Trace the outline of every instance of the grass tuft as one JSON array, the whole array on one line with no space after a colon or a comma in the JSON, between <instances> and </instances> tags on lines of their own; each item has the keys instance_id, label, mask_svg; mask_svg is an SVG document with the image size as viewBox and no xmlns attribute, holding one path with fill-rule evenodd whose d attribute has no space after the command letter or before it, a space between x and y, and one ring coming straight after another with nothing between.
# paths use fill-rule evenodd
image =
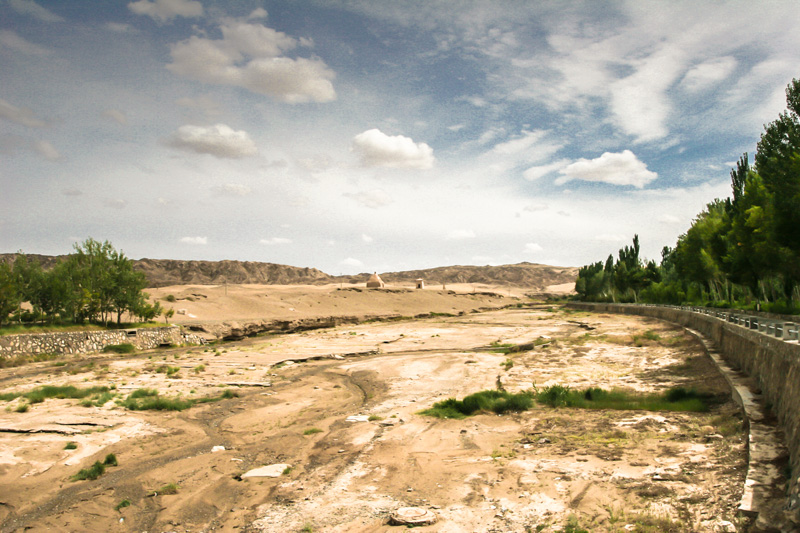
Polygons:
<instances>
[{"instance_id":1,"label":"grass tuft","mask_svg":"<svg viewBox=\"0 0 800 533\"><path fill-rule=\"evenodd\" d=\"M134 345L130 343L123 343L119 344L114 344L105 346L100 352L106 353L129 354L133 353L137 350Z\"/></svg>"},{"instance_id":2,"label":"grass tuft","mask_svg":"<svg viewBox=\"0 0 800 533\"><path fill-rule=\"evenodd\" d=\"M123 508L128 507L131 505L131 501L127 499L124 499L118 503L115 507L115 511L119 511Z\"/></svg>"},{"instance_id":3,"label":"grass tuft","mask_svg":"<svg viewBox=\"0 0 800 533\"><path fill-rule=\"evenodd\" d=\"M461 419L479 412L493 412L497 414L529 410L533 404L533 398L530 392L524 392L513 394L506 391L494 390L485 390L467 396L462 400L451 398L435 403L431 408L421 411L420 414L440 418L450 418Z\"/></svg>"},{"instance_id":4,"label":"grass tuft","mask_svg":"<svg viewBox=\"0 0 800 533\"><path fill-rule=\"evenodd\" d=\"M105 468L104 464L97 460L91 467L82 469L76 474L70 477L71 481L90 480L94 480L98 478L105 472Z\"/></svg>"},{"instance_id":5,"label":"grass tuft","mask_svg":"<svg viewBox=\"0 0 800 533\"><path fill-rule=\"evenodd\" d=\"M709 405L714 399L712 394L700 393L693 389L688 390L681 387L674 387L661 394L646 394L617 390L607 391L600 388L590 388L583 390L572 389L568 387L556 384L548 387L536 393L536 402L553 407L570 407L592 409L636 410L659 411L708 412Z\"/></svg>"},{"instance_id":6,"label":"grass tuft","mask_svg":"<svg viewBox=\"0 0 800 533\"><path fill-rule=\"evenodd\" d=\"M305 430L304 429L303 435L310 435L322 432L324 430L317 428L310 428Z\"/></svg>"}]
</instances>

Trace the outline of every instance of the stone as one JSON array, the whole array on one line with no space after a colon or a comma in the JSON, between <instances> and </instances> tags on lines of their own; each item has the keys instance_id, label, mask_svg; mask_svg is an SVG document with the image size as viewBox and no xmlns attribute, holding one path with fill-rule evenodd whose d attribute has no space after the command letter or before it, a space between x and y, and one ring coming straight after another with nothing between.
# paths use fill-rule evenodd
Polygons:
<instances>
[{"instance_id":1,"label":"stone","mask_svg":"<svg viewBox=\"0 0 800 533\"><path fill-rule=\"evenodd\" d=\"M247 472L241 476L242 478L259 477L280 477L287 468L291 468L291 465L287 464L273 464L254 469Z\"/></svg>"},{"instance_id":2,"label":"stone","mask_svg":"<svg viewBox=\"0 0 800 533\"><path fill-rule=\"evenodd\" d=\"M217 445L219 446L213 446L211 450L212 453L223 451L225 451L225 447L221 445Z\"/></svg>"},{"instance_id":3,"label":"stone","mask_svg":"<svg viewBox=\"0 0 800 533\"><path fill-rule=\"evenodd\" d=\"M430 510L417 507L406 507L395 510L390 514L389 521L389 525L421 526L434 524L437 520L437 515Z\"/></svg>"}]
</instances>

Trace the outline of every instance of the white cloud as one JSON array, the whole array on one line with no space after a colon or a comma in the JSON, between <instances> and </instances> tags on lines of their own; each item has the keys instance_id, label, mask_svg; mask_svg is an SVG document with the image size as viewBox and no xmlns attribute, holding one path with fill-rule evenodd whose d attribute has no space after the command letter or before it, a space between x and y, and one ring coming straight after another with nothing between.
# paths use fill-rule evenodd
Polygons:
<instances>
[{"instance_id":1,"label":"white cloud","mask_svg":"<svg viewBox=\"0 0 800 533\"><path fill-rule=\"evenodd\" d=\"M666 214L659 216L658 221L664 224L677 224L681 222L681 219L675 216L667 214Z\"/></svg>"},{"instance_id":2,"label":"white cloud","mask_svg":"<svg viewBox=\"0 0 800 533\"><path fill-rule=\"evenodd\" d=\"M167 141L167 145L181 150L212 155L219 158L226 158L237 159L255 155L258 151L255 144L245 131L236 131L223 123L208 127L188 125L181 126Z\"/></svg>"},{"instance_id":3,"label":"white cloud","mask_svg":"<svg viewBox=\"0 0 800 533\"><path fill-rule=\"evenodd\" d=\"M688 71L680 83L682 87L691 92L694 92L706 89L726 79L734 70L737 66L737 60L733 57L727 56L706 61L695 66Z\"/></svg>"},{"instance_id":4,"label":"white cloud","mask_svg":"<svg viewBox=\"0 0 800 533\"><path fill-rule=\"evenodd\" d=\"M537 212L547 210L549 206L547 204L539 203L533 203L535 204L530 204L524 207L523 210L530 212Z\"/></svg>"},{"instance_id":5,"label":"white cloud","mask_svg":"<svg viewBox=\"0 0 800 533\"><path fill-rule=\"evenodd\" d=\"M545 165L531 167L523 172L523 177L530 181L534 181L563 168L569 164L569 160L561 160Z\"/></svg>"},{"instance_id":6,"label":"white cloud","mask_svg":"<svg viewBox=\"0 0 800 533\"><path fill-rule=\"evenodd\" d=\"M200 2L192 0L139 0L128 4L129 10L138 15L148 16L162 23L167 22L176 17L194 18L203 16L204 12L202 4Z\"/></svg>"},{"instance_id":7,"label":"white cloud","mask_svg":"<svg viewBox=\"0 0 800 533\"><path fill-rule=\"evenodd\" d=\"M307 43L262 25L227 19L220 27L224 38L216 40L195 36L171 46L172 63L167 65L168 69L178 75L206 83L244 87L253 92L270 96L285 103L326 102L335 100L336 94L331 81L336 74L319 58L292 58L281 56L285 52Z\"/></svg>"},{"instance_id":8,"label":"white cloud","mask_svg":"<svg viewBox=\"0 0 800 533\"><path fill-rule=\"evenodd\" d=\"M374 238L368 235L362 233L361 238L364 243L372 243L374 240Z\"/></svg>"},{"instance_id":9,"label":"white cloud","mask_svg":"<svg viewBox=\"0 0 800 533\"><path fill-rule=\"evenodd\" d=\"M363 206L374 209L388 205L394 201L387 193L380 189L375 189L356 193L345 193L342 195L353 199Z\"/></svg>"},{"instance_id":10,"label":"white cloud","mask_svg":"<svg viewBox=\"0 0 800 533\"><path fill-rule=\"evenodd\" d=\"M222 185L216 186L212 189L218 194L224 196L241 197L249 195L252 191L251 188L245 185L233 183L227 183Z\"/></svg>"},{"instance_id":11,"label":"white cloud","mask_svg":"<svg viewBox=\"0 0 800 533\"><path fill-rule=\"evenodd\" d=\"M595 235L595 240L602 242L609 242L613 243L620 242L625 242L629 240L625 235L615 234L601 234L596 236Z\"/></svg>"},{"instance_id":12,"label":"white cloud","mask_svg":"<svg viewBox=\"0 0 800 533\"><path fill-rule=\"evenodd\" d=\"M262 8L256 8L247 18L248 20L259 19L263 19L267 18L268 14L266 10Z\"/></svg>"},{"instance_id":13,"label":"white cloud","mask_svg":"<svg viewBox=\"0 0 800 533\"><path fill-rule=\"evenodd\" d=\"M528 149L543 138L547 133L544 131L523 131L520 137L495 145L492 151L505 155L510 155L519 153Z\"/></svg>"},{"instance_id":14,"label":"white cloud","mask_svg":"<svg viewBox=\"0 0 800 533\"><path fill-rule=\"evenodd\" d=\"M293 243L291 239L280 237L273 237L268 239L261 239L259 242L264 245L275 245L288 244Z\"/></svg>"},{"instance_id":15,"label":"white cloud","mask_svg":"<svg viewBox=\"0 0 800 533\"><path fill-rule=\"evenodd\" d=\"M604 152L599 158L589 160L581 158L560 171L562 177L558 178L555 183L559 185L563 184L574 179L593 182L600 182L623 186L630 185L640 189L658 177L655 172L649 171L644 163L639 160L629 149L619 153Z\"/></svg>"},{"instance_id":16,"label":"white cloud","mask_svg":"<svg viewBox=\"0 0 800 533\"><path fill-rule=\"evenodd\" d=\"M17 13L30 16L44 22L62 22L64 18L42 7L32 0L8 0L8 5Z\"/></svg>"},{"instance_id":17,"label":"white cloud","mask_svg":"<svg viewBox=\"0 0 800 533\"><path fill-rule=\"evenodd\" d=\"M35 114L31 109L23 107L17 107L2 99L0 99L0 119L4 119L19 124L29 127L37 128L46 126L47 122L35 116Z\"/></svg>"},{"instance_id":18,"label":"white cloud","mask_svg":"<svg viewBox=\"0 0 800 533\"><path fill-rule=\"evenodd\" d=\"M411 138L400 135L392 136L387 135L377 129L371 129L355 136L353 140L352 149L358 155L363 166L378 167L427 169L432 167L435 160L432 149L426 143L415 143Z\"/></svg>"},{"instance_id":19,"label":"white cloud","mask_svg":"<svg viewBox=\"0 0 800 533\"><path fill-rule=\"evenodd\" d=\"M8 30L0 30L0 46L28 55L43 56L51 54L51 50L40 45L31 42L19 36L16 32Z\"/></svg>"},{"instance_id":20,"label":"white cloud","mask_svg":"<svg viewBox=\"0 0 800 533\"><path fill-rule=\"evenodd\" d=\"M543 251L543 247L541 246L537 243L527 243L524 248L523 253L528 254L534 254Z\"/></svg>"},{"instance_id":21,"label":"white cloud","mask_svg":"<svg viewBox=\"0 0 800 533\"><path fill-rule=\"evenodd\" d=\"M50 161L56 161L60 159L61 155L57 149L48 141L36 141L33 146L34 146L34 150L46 159Z\"/></svg>"},{"instance_id":22,"label":"white cloud","mask_svg":"<svg viewBox=\"0 0 800 533\"><path fill-rule=\"evenodd\" d=\"M124 112L120 111L116 109L110 109L103 111L102 116L111 120L121 125L128 125L127 117Z\"/></svg>"},{"instance_id":23,"label":"white cloud","mask_svg":"<svg viewBox=\"0 0 800 533\"><path fill-rule=\"evenodd\" d=\"M127 201L120 199L106 199L103 203L106 207L114 209L124 209L127 205Z\"/></svg>"},{"instance_id":24,"label":"white cloud","mask_svg":"<svg viewBox=\"0 0 800 533\"><path fill-rule=\"evenodd\" d=\"M360 267L358 268L363 267L363 263L359 260L351 257L349 257L339 262L341 263L338 263L343 266Z\"/></svg>"},{"instance_id":25,"label":"white cloud","mask_svg":"<svg viewBox=\"0 0 800 533\"><path fill-rule=\"evenodd\" d=\"M184 237L180 239L181 243L193 245L206 245L208 241L206 237L197 236L193 237Z\"/></svg>"},{"instance_id":26,"label":"white cloud","mask_svg":"<svg viewBox=\"0 0 800 533\"><path fill-rule=\"evenodd\" d=\"M454 230L450 231L447 235L447 239L454 240L460 240L471 239L477 237L474 231L470 229L464 230L463 228L458 230Z\"/></svg>"},{"instance_id":27,"label":"white cloud","mask_svg":"<svg viewBox=\"0 0 800 533\"><path fill-rule=\"evenodd\" d=\"M446 128L450 131L457 132L461 130L466 127L465 124L457 124L449 126Z\"/></svg>"}]
</instances>

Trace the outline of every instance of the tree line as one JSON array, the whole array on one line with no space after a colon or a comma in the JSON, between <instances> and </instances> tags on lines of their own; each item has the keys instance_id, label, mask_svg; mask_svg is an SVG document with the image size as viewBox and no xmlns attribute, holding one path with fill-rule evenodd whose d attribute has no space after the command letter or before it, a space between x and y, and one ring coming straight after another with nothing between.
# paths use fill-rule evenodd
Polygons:
<instances>
[{"instance_id":1,"label":"tree line","mask_svg":"<svg viewBox=\"0 0 800 533\"><path fill-rule=\"evenodd\" d=\"M675 304L688 303L722 307L756 308L779 313L800 312L800 80L794 78L786 89L787 109L766 126L757 145L752 167L748 154L744 153L730 172L732 193L729 198L712 200L695 218L689 230L680 236L675 247L663 247L660 264L639 258L639 236L634 237L633 244L620 250L616 259L610 254L606 261L580 267L575 289L582 300L593 301L666 303Z\"/></svg>"},{"instance_id":2,"label":"tree line","mask_svg":"<svg viewBox=\"0 0 800 533\"><path fill-rule=\"evenodd\" d=\"M74 252L48 270L43 269L39 262L19 252L12 263L0 263L0 325L9 322L30 322L83 324L87 322L107 325L115 320L119 326L124 315L131 320L148 321L155 319L164 311L158 302L151 304L143 291L147 283L143 273L134 271L132 261L106 241L102 243L90 238L74 246ZM29 304L30 310L22 309L25 302Z\"/></svg>"}]
</instances>

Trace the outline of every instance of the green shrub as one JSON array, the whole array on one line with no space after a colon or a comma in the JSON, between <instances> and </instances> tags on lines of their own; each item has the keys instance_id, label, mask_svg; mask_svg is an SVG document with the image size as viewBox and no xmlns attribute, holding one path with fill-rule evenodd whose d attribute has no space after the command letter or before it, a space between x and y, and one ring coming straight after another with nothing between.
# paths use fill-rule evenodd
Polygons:
<instances>
[{"instance_id":1,"label":"green shrub","mask_svg":"<svg viewBox=\"0 0 800 533\"><path fill-rule=\"evenodd\" d=\"M163 486L155 491L156 495L173 495L178 493L180 486L174 483L170 483Z\"/></svg>"},{"instance_id":2,"label":"green shrub","mask_svg":"<svg viewBox=\"0 0 800 533\"><path fill-rule=\"evenodd\" d=\"M101 351L104 353L108 353L127 354L133 353L137 350L134 345L129 343L122 343L120 344L114 344L105 346Z\"/></svg>"},{"instance_id":3,"label":"green shrub","mask_svg":"<svg viewBox=\"0 0 800 533\"><path fill-rule=\"evenodd\" d=\"M118 461L116 455L112 453L109 453L105 458L103 462L103 465L108 466L118 466Z\"/></svg>"},{"instance_id":4,"label":"green shrub","mask_svg":"<svg viewBox=\"0 0 800 533\"><path fill-rule=\"evenodd\" d=\"M434 404L432 408L420 412L420 414L442 418L453 418L460 419L478 412L493 412L499 414L507 412L517 412L529 409L534 404L531 394L527 392L513 394L506 391L494 390L486 390L469 395L460 401L454 398L450 398Z\"/></svg>"},{"instance_id":5,"label":"green shrub","mask_svg":"<svg viewBox=\"0 0 800 533\"><path fill-rule=\"evenodd\" d=\"M129 507L131 504L130 500L126 499L124 499L118 503L115 507L115 511L120 511L122 508Z\"/></svg>"},{"instance_id":6,"label":"green shrub","mask_svg":"<svg viewBox=\"0 0 800 533\"><path fill-rule=\"evenodd\" d=\"M310 435L322 432L324 430L317 428L308 428L310 429L306 429L303 433L303 435Z\"/></svg>"},{"instance_id":7,"label":"green shrub","mask_svg":"<svg viewBox=\"0 0 800 533\"><path fill-rule=\"evenodd\" d=\"M21 403L15 408L15 412L20 413L24 413L28 411L30 407L30 403Z\"/></svg>"},{"instance_id":8,"label":"green shrub","mask_svg":"<svg viewBox=\"0 0 800 533\"><path fill-rule=\"evenodd\" d=\"M77 443L73 442L69 442L65 445L64 450L73 450L78 448Z\"/></svg>"},{"instance_id":9,"label":"green shrub","mask_svg":"<svg viewBox=\"0 0 800 533\"><path fill-rule=\"evenodd\" d=\"M100 477L105 471L105 466L101 462L97 461L89 468L81 469L78 473L70 477L71 481L88 480L94 480Z\"/></svg>"},{"instance_id":10,"label":"green shrub","mask_svg":"<svg viewBox=\"0 0 800 533\"><path fill-rule=\"evenodd\" d=\"M713 395L699 393L693 390L688 391L682 388L673 388L662 394L646 394L617 390L607 391L600 388L589 388L582 391L559 385L553 385L536 393L535 397L537 402L552 407L567 407L597 409L637 410L660 411L678 411L701 412L707 411L710 403L714 401Z\"/></svg>"}]
</instances>

